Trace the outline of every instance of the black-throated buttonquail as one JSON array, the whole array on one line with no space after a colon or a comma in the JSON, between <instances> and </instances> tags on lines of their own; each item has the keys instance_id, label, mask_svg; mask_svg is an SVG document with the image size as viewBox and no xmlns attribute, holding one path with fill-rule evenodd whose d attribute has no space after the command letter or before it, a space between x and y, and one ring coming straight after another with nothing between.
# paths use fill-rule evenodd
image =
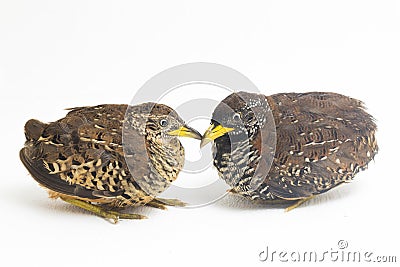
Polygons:
<instances>
[{"instance_id":1,"label":"black-throated buttonquail","mask_svg":"<svg viewBox=\"0 0 400 267\"><path fill-rule=\"evenodd\" d=\"M165 105L152 103L145 103L133 106L123 105L103 105L88 107L74 108L63 118L53 123L43 123L37 120L29 120L25 126L26 143L24 148L20 151L20 157L24 165L39 184L48 190L51 197L58 198L115 222L119 219L140 219L146 217L142 215L119 212L118 208L130 206L147 205L163 209L167 205L179 205L183 203L177 200L156 199L156 196L165 190L177 177L184 164L184 149L177 137L182 136L201 139L201 135L195 130L187 126L174 110Z\"/></svg>"},{"instance_id":2,"label":"black-throated buttonquail","mask_svg":"<svg viewBox=\"0 0 400 267\"><path fill-rule=\"evenodd\" d=\"M231 191L251 199L296 201L287 210L294 208L314 196L325 192L345 182L350 182L356 173L366 168L368 163L373 159L378 150L375 134L377 128L372 116L367 113L361 101L335 93L323 92L295 93L282 93L269 96L254 93L238 92L228 96L215 108L210 126L203 136L201 147L213 140L214 164L220 176L232 187Z\"/></svg>"}]
</instances>

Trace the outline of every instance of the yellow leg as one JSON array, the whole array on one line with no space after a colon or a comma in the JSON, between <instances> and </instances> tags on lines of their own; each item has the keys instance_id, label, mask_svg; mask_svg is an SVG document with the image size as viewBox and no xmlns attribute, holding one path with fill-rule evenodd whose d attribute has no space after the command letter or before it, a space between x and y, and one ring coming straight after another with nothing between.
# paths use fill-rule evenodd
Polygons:
<instances>
[{"instance_id":1,"label":"yellow leg","mask_svg":"<svg viewBox=\"0 0 400 267\"><path fill-rule=\"evenodd\" d=\"M146 202L146 206L150 206L151 207L160 209L165 210L167 210L166 206L163 204L159 202L154 199L153 200L147 203Z\"/></svg>"},{"instance_id":2,"label":"yellow leg","mask_svg":"<svg viewBox=\"0 0 400 267\"><path fill-rule=\"evenodd\" d=\"M170 199L160 198L156 198L152 200L154 201L161 204L169 206L176 206L183 207L187 205L187 203L183 202L178 199Z\"/></svg>"},{"instance_id":3,"label":"yellow leg","mask_svg":"<svg viewBox=\"0 0 400 267\"><path fill-rule=\"evenodd\" d=\"M100 206L94 205L90 203L77 199L71 198L61 197L62 200L73 205L94 213L94 214L103 218L109 220L114 223L117 223L119 219L146 219L147 217L143 215L123 213L114 211L109 211Z\"/></svg>"},{"instance_id":4,"label":"yellow leg","mask_svg":"<svg viewBox=\"0 0 400 267\"><path fill-rule=\"evenodd\" d=\"M313 198L315 196L311 196L309 197L305 197L307 198L300 199L292 205L286 208L285 211L287 212L292 210L296 208L305 202Z\"/></svg>"}]
</instances>

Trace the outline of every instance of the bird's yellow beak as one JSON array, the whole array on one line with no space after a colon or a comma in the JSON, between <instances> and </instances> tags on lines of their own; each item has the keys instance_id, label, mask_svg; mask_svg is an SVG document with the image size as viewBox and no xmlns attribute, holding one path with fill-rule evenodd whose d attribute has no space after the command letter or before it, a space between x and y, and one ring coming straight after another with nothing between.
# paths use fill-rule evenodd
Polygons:
<instances>
[{"instance_id":1,"label":"bird's yellow beak","mask_svg":"<svg viewBox=\"0 0 400 267\"><path fill-rule=\"evenodd\" d=\"M185 126L181 126L179 129L172 131L168 132L168 134L172 136L176 136L187 137L196 139L201 140L202 138L201 134L199 132L192 128L188 126L184 125Z\"/></svg>"},{"instance_id":2,"label":"bird's yellow beak","mask_svg":"<svg viewBox=\"0 0 400 267\"><path fill-rule=\"evenodd\" d=\"M229 132L234 130L234 128L230 128L224 127L220 125L215 126L214 124L211 124L209 128L205 131L201 140L200 147L203 147L210 142L224 135Z\"/></svg>"}]
</instances>

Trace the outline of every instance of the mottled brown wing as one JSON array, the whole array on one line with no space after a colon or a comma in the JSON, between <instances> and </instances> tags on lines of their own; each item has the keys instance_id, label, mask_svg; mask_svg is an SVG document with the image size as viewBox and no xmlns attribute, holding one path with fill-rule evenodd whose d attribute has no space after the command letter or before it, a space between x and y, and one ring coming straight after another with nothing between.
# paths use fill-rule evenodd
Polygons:
<instances>
[{"instance_id":1,"label":"mottled brown wing","mask_svg":"<svg viewBox=\"0 0 400 267\"><path fill-rule=\"evenodd\" d=\"M58 174L49 174L49 172L44 166L43 161L33 158L29 156L30 154L27 148L20 149L20 158L22 162L32 176L38 183L47 188L59 193L72 196L76 196L81 198L90 199L96 199L100 198L93 195L93 190L91 190L79 185L66 183L64 180L62 180Z\"/></svg>"},{"instance_id":2,"label":"mottled brown wing","mask_svg":"<svg viewBox=\"0 0 400 267\"><path fill-rule=\"evenodd\" d=\"M121 136L122 126L127 105L102 105L94 107L88 107L72 109L64 118L49 124L42 124L41 133L38 137L38 121L30 120L26 125L25 130L27 138L27 144L21 151L21 159L32 175L42 185L54 191L65 194L93 199L101 197L114 197L124 193L124 187L131 178L124 159Z\"/></svg>"},{"instance_id":3,"label":"mottled brown wing","mask_svg":"<svg viewBox=\"0 0 400 267\"><path fill-rule=\"evenodd\" d=\"M358 171L367 167L368 162L374 157L378 149L375 138L376 126L373 119L364 109L362 102L336 93L326 93L312 92L298 95L294 93L273 95L267 98L274 115L277 133L277 143L274 161L265 182L272 194L285 199L299 199L324 192L344 182L351 180Z\"/></svg>"}]
</instances>

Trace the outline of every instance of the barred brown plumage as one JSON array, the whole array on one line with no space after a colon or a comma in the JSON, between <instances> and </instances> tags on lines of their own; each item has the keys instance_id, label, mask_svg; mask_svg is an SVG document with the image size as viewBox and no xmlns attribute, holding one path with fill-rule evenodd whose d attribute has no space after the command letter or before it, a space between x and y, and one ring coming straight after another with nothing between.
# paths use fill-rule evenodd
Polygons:
<instances>
[{"instance_id":1,"label":"barred brown plumage","mask_svg":"<svg viewBox=\"0 0 400 267\"><path fill-rule=\"evenodd\" d=\"M184 163L184 149L176 136L185 136L200 139L201 135L193 129L187 126L174 110L165 105L152 103L145 103L137 106L119 105L102 105L91 107L73 108L64 118L52 123L43 123L37 120L29 120L25 126L26 143L24 148L20 151L20 159L36 181L48 190L52 198L60 198L70 203L90 211L96 214L116 222L119 218L134 219L140 219L146 217L138 214L129 214L116 211L114 209L129 206L147 205L159 208L166 209L164 205L183 205L179 200L162 200L155 198L163 191L176 179Z\"/></svg>"},{"instance_id":2,"label":"barred brown plumage","mask_svg":"<svg viewBox=\"0 0 400 267\"><path fill-rule=\"evenodd\" d=\"M284 93L267 96L252 93L238 92L227 96L214 110L210 128L204 133L201 145L214 141L213 148L215 156L214 164L220 176L232 187L231 191L252 199L273 200L297 200L296 204L287 209L292 209L313 196L327 191L344 182L350 181L358 171L365 169L378 151L375 135L377 128L372 116L367 113L361 101L335 93L321 92L299 93ZM253 183L257 176L259 180L255 189ZM272 143L276 141L275 151Z\"/></svg>"}]
</instances>

